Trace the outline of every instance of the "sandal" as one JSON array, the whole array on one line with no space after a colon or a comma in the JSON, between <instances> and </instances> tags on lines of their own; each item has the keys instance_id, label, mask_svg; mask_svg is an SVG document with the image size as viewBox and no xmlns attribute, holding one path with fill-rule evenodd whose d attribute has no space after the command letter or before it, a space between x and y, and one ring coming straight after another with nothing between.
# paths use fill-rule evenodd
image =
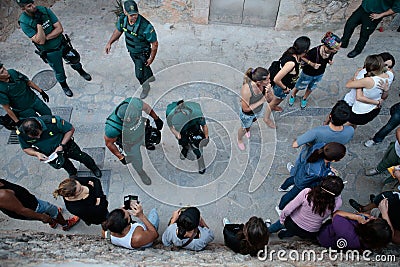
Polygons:
<instances>
[{"instance_id":1,"label":"sandal","mask_svg":"<svg viewBox=\"0 0 400 267\"><path fill-rule=\"evenodd\" d=\"M279 112L282 112L283 110L283 108L279 106L274 106L276 107L272 107L271 110Z\"/></svg>"},{"instance_id":2,"label":"sandal","mask_svg":"<svg viewBox=\"0 0 400 267\"><path fill-rule=\"evenodd\" d=\"M241 151L244 151L246 149L244 143L243 142L241 143L238 142L238 146Z\"/></svg>"},{"instance_id":3,"label":"sandal","mask_svg":"<svg viewBox=\"0 0 400 267\"><path fill-rule=\"evenodd\" d=\"M245 135L248 139L249 138L251 137L250 130L246 132Z\"/></svg>"}]
</instances>

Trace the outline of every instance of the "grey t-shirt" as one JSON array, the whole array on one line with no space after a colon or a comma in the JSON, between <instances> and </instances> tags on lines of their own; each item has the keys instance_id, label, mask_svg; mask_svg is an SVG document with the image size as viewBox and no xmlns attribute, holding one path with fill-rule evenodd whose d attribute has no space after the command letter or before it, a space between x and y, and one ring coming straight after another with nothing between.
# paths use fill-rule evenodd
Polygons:
<instances>
[{"instance_id":1,"label":"grey t-shirt","mask_svg":"<svg viewBox=\"0 0 400 267\"><path fill-rule=\"evenodd\" d=\"M354 133L354 128L350 126L344 126L343 131L334 131L327 125L324 126L319 126L312 129L297 137L297 142L299 146L309 143L313 144L318 143L323 143L336 142L340 143L344 145L348 143L353 137Z\"/></svg>"},{"instance_id":2,"label":"grey t-shirt","mask_svg":"<svg viewBox=\"0 0 400 267\"><path fill-rule=\"evenodd\" d=\"M199 226L198 228L199 232L199 237L198 239L196 238L191 241L188 245L183 248L196 251L199 251L203 249L207 246L207 244L214 240L214 235L213 231L208 228ZM182 239L182 240L177 237L177 224L175 223L168 226L168 227L165 231L162 236L162 241L164 246L170 246L174 245L177 246L181 246L186 243L186 242L189 238Z\"/></svg>"}]
</instances>

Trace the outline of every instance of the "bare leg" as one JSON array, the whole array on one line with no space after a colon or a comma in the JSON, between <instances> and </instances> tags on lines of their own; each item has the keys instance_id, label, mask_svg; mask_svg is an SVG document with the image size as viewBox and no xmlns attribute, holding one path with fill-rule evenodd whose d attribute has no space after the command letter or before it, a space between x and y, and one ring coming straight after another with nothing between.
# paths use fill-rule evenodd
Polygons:
<instances>
[{"instance_id":1,"label":"bare leg","mask_svg":"<svg viewBox=\"0 0 400 267\"><path fill-rule=\"evenodd\" d=\"M297 94L299 90L297 88L293 88L292 92L291 96L292 94L292 97L296 97Z\"/></svg>"},{"instance_id":2,"label":"bare leg","mask_svg":"<svg viewBox=\"0 0 400 267\"><path fill-rule=\"evenodd\" d=\"M312 92L312 91L307 89L303 97L303 99L307 99Z\"/></svg>"},{"instance_id":3,"label":"bare leg","mask_svg":"<svg viewBox=\"0 0 400 267\"><path fill-rule=\"evenodd\" d=\"M276 106L278 102L279 99L275 97L274 97L272 101L267 105L266 104L266 109L265 114L263 120L267 125L269 127L275 129L276 127L275 123L272 121L270 117L272 112L271 109L272 106Z\"/></svg>"}]
</instances>

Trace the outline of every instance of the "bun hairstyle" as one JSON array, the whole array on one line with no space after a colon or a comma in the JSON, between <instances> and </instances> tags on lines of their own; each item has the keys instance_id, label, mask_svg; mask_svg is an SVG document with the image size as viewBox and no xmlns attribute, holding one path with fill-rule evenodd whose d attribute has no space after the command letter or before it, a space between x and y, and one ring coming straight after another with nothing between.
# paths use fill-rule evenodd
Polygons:
<instances>
[{"instance_id":1,"label":"bun hairstyle","mask_svg":"<svg viewBox=\"0 0 400 267\"><path fill-rule=\"evenodd\" d=\"M77 184L75 179L73 178L67 178L60 183L58 187L53 193L54 198L57 198L58 196L67 197L71 197L75 195L76 191L76 186Z\"/></svg>"},{"instance_id":2,"label":"bun hairstyle","mask_svg":"<svg viewBox=\"0 0 400 267\"><path fill-rule=\"evenodd\" d=\"M324 159L331 162L332 161L338 161L342 159L345 156L346 152L346 147L342 144L335 142L326 143L322 148L314 150L307 160L308 163L312 163L316 162L321 159Z\"/></svg>"},{"instance_id":3,"label":"bun hairstyle","mask_svg":"<svg viewBox=\"0 0 400 267\"><path fill-rule=\"evenodd\" d=\"M311 42L309 37L305 36L300 36L302 37L297 38L294 43L293 46L288 49L283 55L300 55L307 52L309 49Z\"/></svg>"},{"instance_id":4,"label":"bun hairstyle","mask_svg":"<svg viewBox=\"0 0 400 267\"><path fill-rule=\"evenodd\" d=\"M327 32L321 40L321 43L330 49L337 49L339 48L341 43L341 39L336 35L331 32Z\"/></svg>"},{"instance_id":5,"label":"bun hairstyle","mask_svg":"<svg viewBox=\"0 0 400 267\"><path fill-rule=\"evenodd\" d=\"M180 239L184 239L185 237L186 232L191 231L198 227L199 226L200 218L200 211L195 207L190 207L181 212L176 223L177 223L178 231L177 237Z\"/></svg>"},{"instance_id":6,"label":"bun hairstyle","mask_svg":"<svg viewBox=\"0 0 400 267\"><path fill-rule=\"evenodd\" d=\"M344 188L343 180L337 176L328 176L323 178L323 179L319 185L311 189L307 195L307 200L310 205L312 205L312 211L316 214L322 216L328 211L333 212L335 205L335 198L339 196Z\"/></svg>"},{"instance_id":7,"label":"bun hairstyle","mask_svg":"<svg viewBox=\"0 0 400 267\"><path fill-rule=\"evenodd\" d=\"M249 68L245 73L244 81L243 84L247 83L250 81L256 82L261 81L262 81L268 78L269 72L268 70L262 67L258 67L254 69L253 68Z\"/></svg>"},{"instance_id":8,"label":"bun hairstyle","mask_svg":"<svg viewBox=\"0 0 400 267\"><path fill-rule=\"evenodd\" d=\"M365 60L364 66L367 72L364 76L365 77L370 77L382 74L383 72L384 74L385 68L384 61L381 56L377 55L369 55Z\"/></svg>"}]
</instances>

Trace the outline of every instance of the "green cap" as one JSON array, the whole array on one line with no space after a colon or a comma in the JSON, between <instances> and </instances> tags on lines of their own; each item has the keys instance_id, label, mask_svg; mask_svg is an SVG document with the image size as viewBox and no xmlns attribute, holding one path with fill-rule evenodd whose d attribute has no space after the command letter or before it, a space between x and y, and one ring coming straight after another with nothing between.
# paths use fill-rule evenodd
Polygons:
<instances>
[{"instance_id":1,"label":"green cap","mask_svg":"<svg viewBox=\"0 0 400 267\"><path fill-rule=\"evenodd\" d=\"M127 0L129 1L124 2L124 9L129 15L138 14L139 12L138 13L138 8L136 2L131 0Z\"/></svg>"},{"instance_id":2,"label":"green cap","mask_svg":"<svg viewBox=\"0 0 400 267\"><path fill-rule=\"evenodd\" d=\"M17 4L21 7L23 7L28 4L33 3L35 2L32 0L16 0Z\"/></svg>"}]
</instances>

